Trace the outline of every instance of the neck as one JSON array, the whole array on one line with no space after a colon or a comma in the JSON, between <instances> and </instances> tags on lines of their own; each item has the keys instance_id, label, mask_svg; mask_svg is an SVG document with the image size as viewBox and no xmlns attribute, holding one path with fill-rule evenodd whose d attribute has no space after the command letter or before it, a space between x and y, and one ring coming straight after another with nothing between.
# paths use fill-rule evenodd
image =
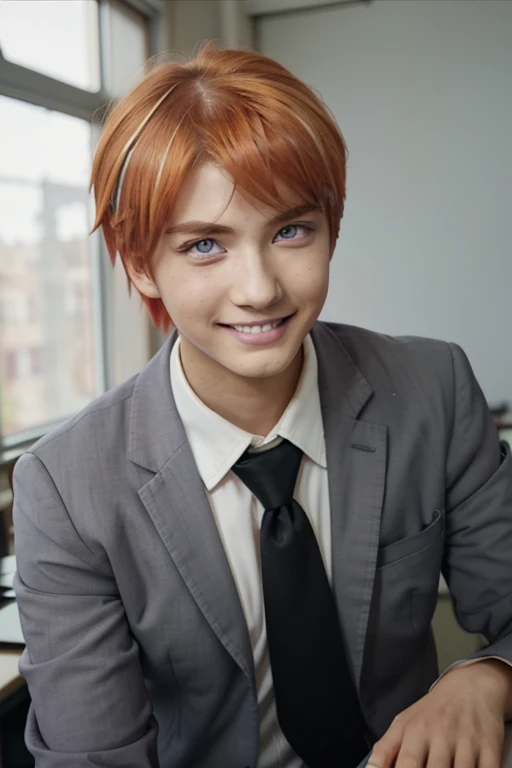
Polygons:
<instances>
[{"instance_id":1,"label":"neck","mask_svg":"<svg viewBox=\"0 0 512 768\"><path fill-rule=\"evenodd\" d=\"M189 384L199 399L209 408L236 426L251 434L266 436L279 420L295 392L301 373L303 362L303 350L302 345L295 358L285 371L272 377L248 378L240 376L228 370L211 358L204 359L204 354L182 337L180 348L180 356L184 372Z\"/></svg>"}]
</instances>

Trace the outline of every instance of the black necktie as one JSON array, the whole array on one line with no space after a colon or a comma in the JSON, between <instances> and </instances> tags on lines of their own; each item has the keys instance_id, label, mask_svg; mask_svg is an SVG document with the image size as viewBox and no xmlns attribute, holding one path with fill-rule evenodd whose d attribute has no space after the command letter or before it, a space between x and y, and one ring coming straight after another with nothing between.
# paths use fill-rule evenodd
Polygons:
<instances>
[{"instance_id":1,"label":"black necktie","mask_svg":"<svg viewBox=\"0 0 512 768\"><path fill-rule=\"evenodd\" d=\"M364 725L356 692L345 655L335 604L314 532L305 512L293 497L302 451L286 440L273 449L258 453L245 452L232 469L265 507L261 528L261 552L263 591L268 645L278 720L288 742L309 768L355 768L368 752L363 733Z\"/></svg>"}]
</instances>

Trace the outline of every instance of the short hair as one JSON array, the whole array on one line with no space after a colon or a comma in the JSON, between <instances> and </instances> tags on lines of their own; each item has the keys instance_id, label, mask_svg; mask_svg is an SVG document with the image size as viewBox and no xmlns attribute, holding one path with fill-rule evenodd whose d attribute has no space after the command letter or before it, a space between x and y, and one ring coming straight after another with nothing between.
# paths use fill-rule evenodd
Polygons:
<instances>
[{"instance_id":1,"label":"short hair","mask_svg":"<svg viewBox=\"0 0 512 768\"><path fill-rule=\"evenodd\" d=\"M94 158L91 180L96 206L96 215L93 231L101 226L112 263L118 253L125 269L128 262L137 271L151 274L151 259L171 216L174 203L189 172L200 164L210 162L226 170L234 178L235 185L262 202L280 210L287 210L291 203L283 198L283 188L289 189L306 204L315 204L326 214L332 250L337 239L345 201L346 149L343 137L332 115L316 93L276 61L252 51L218 49L208 41L193 58L177 61L157 61L145 76L108 114ZM172 322L161 300L142 296L154 325L165 332Z\"/></svg>"}]
</instances>

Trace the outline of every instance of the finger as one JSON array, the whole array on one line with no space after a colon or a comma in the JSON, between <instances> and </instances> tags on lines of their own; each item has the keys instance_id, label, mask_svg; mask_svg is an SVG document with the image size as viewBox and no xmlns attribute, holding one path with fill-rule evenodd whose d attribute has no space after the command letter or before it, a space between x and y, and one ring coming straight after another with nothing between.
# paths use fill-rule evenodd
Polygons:
<instances>
[{"instance_id":1,"label":"finger","mask_svg":"<svg viewBox=\"0 0 512 768\"><path fill-rule=\"evenodd\" d=\"M395 741L391 748L391 743L384 745L385 749L381 749L378 753L372 753L368 767L383 768L425 768L427 760L428 750L428 745L426 741L415 739L409 736L408 743L402 743ZM445 768L441 766L437 768ZM450 768L449 763L447 768Z\"/></svg>"},{"instance_id":2,"label":"finger","mask_svg":"<svg viewBox=\"0 0 512 768\"><path fill-rule=\"evenodd\" d=\"M401 732L390 729L374 746L368 763L366 768L393 768L397 756L401 745Z\"/></svg>"},{"instance_id":3,"label":"finger","mask_svg":"<svg viewBox=\"0 0 512 768\"><path fill-rule=\"evenodd\" d=\"M393 768L426 768L428 756L429 746L428 741L415 730L414 734L412 730L408 732L406 731L399 753ZM443 764L435 767L438 768L445 768ZM449 763L446 768L451 768Z\"/></svg>"},{"instance_id":4,"label":"finger","mask_svg":"<svg viewBox=\"0 0 512 768\"><path fill-rule=\"evenodd\" d=\"M385 749L381 749L377 754L372 751L369 762L367 764L367 768L393 768L395 765L395 759L398 753L398 750L392 750L387 747Z\"/></svg>"},{"instance_id":5,"label":"finger","mask_svg":"<svg viewBox=\"0 0 512 768\"><path fill-rule=\"evenodd\" d=\"M453 763L453 768L501 768L503 759L501 743L497 743L486 741L482 743L476 739L468 739L464 740L460 739L457 745L456 751Z\"/></svg>"},{"instance_id":6,"label":"finger","mask_svg":"<svg viewBox=\"0 0 512 768\"><path fill-rule=\"evenodd\" d=\"M425 723L419 719L405 724L402 733L401 742L395 762L392 764L393 768L425 768L427 761L429 746L429 731Z\"/></svg>"},{"instance_id":7,"label":"finger","mask_svg":"<svg viewBox=\"0 0 512 768\"><path fill-rule=\"evenodd\" d=\"M501 768L503 761L503 751L501 748L490 746L483 746L477 764L478 768Z\"/></svg>"},{"instance_id":8,"label":"finger","mask_svg":"<svg viewBox=\"0 0 512 768\"><path fill-rule=\"evenodd\" d=\"M497 729L485 729L485 736L480 745L480 752L478 764L478 768L501 768L504 758L505 736L505 727L504 723L499 723Z\"/></svg>"},{"instance_id":9,"label":"finger","mask_svg":"<svg viewBox=\"0 0 512 768\"><path fill-rule=\"evenodd\" d=\"M428 752L428 759L426 762L426 768L451 768L455 765L454 761L456 746L444 738L434 738L430 744ZM464 763L464 768L478 768L474 757L473 762Z\"/></svg>"}]
</instances>

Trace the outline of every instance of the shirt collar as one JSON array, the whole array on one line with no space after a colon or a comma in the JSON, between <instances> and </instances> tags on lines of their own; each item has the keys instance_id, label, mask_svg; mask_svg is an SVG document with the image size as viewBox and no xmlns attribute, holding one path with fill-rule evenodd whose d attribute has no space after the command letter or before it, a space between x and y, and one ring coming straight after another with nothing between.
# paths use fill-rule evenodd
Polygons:
<instances>
[{"instance_id":1,"label":"shirt collar","mask_svg":"<svg viewBox=\"0 0 512 768\"><path fill-rule=\"evenodd\" d=\"M326 468L326 454L318 384L318 368L316 354L312 340L308 334L304 341L304 358L302 371L295 393L278 422L266 437L254 435L239 428L209 408L199 399L190 386L184 373L179 354L179 336L172 349L170 359L170 378L177 410L183 424L201 478L207 490L211 491L224 477L244 451L251 446L258 450L267 449L285 438L301 449L307 456L322 467Z\"/></svg>"}]
</instances>

